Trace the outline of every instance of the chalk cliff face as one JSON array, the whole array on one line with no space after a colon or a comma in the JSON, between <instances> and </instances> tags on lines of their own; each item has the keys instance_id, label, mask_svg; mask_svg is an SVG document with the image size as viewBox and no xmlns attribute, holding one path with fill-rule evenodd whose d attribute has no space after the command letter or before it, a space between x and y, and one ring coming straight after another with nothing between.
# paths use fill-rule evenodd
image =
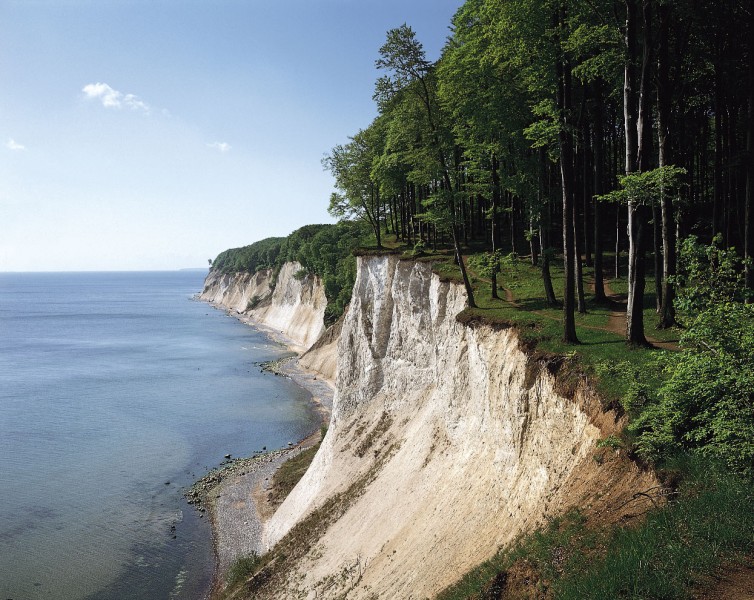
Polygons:
<instances>
[{"instance_id":1,"label":"chalk cliff face","mask_svg":"<svg viewBox=\"0 0 754 600\"><path fill-rule=\"evenodd\" d=\"M337 513L325 518L324 531L308 552L293 565L282 588L278 587L269 597L423 598L432 596L521 534L571 506L591 506L594 511L609 511L627 491L650 485L649 477L621 458L607 457L612 466L594 459L596 441L617 429L615 415L603 412L597 399L583 383L570 399L559 393L555 374L521 350L515 330L458 322L456 316L465 306L463 287L441 281L428 265L384 257L360 258L353 297L339 337L336 391L330 428L310 469L266 526L266 543L270 548L316 509L340 494ZM228 297L241 304L247 300L228 283Z\"/></svg>"},{"instance_id":2,"label":"chalk cliff face","mask_svg":"<svg viewBox=\"0 0 754 600\"><path fill-rule=\"evenodd\" d=\"M249 317L254 324L265 326L283 335L299 351L308 350L325 330L324 315L327 302L322 283L318 277L309 275L301 279L294 276L303 268L298 262L288 262L282 267L272 288L273 274L271 270L265 270L254 273L237 273L225 274L212 271L207 277L200 299Z\"/></svg>"}]
</instances>

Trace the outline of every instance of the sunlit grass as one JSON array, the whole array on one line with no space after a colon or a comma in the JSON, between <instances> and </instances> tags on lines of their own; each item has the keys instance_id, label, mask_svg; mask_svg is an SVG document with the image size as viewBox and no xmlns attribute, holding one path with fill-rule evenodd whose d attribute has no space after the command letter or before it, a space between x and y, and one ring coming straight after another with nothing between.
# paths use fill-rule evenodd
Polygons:
<instances>
[{"instance_id":1,"label":"sunlit grass","mask_svg":"<svg viewBox=\"0 0 754 600\"><path fill-rule=\"evenodd\" d=\"M658 349L635 348L626 344L624 336L607 329L612 314L620 312L620 307L614 303L600 304L594 301L591 289L585 290L587 314L575 314L579 345L563 343L563 310L561 305L551 306L546 302L540 266L533 266L527 261L519 259L514 266L498 276L498 286L510 291L512 302L506 300L504 291L499 292L501 299L492 299L490 283L472 272L471 276L477 308L464 311L469 316L474 316L491 323L509 323L517 327L523 340L531 348L555 354L572 356L583 373L591 378L599 391L608 402L621 399L625 392L626 382L613 379L600 379L598 375L599 365L627 360L642 368L654 362L658 354L665 351ZM551 265L551 275L556 298L562 300L564 281L562 265L555 262ZM444 278L460 282L460 270L451 262L441 262L432 267ZM677 336L677 332L671 330L664 332L667 337ZM624 315L619 315L619 319L624 323Z\"/></svg>"},{"instance_id":2,"label":"sunlit grass","mask_svg":"<svg viewBox=\"0 0 754 600\"><path fill-rule=\"evenodd\" d=\"M533 576L528 591L537 590L559 600L602 600L606 598L691 599L717 567L754 551L754 496L751 492L751 482L728 473L721 467L704 459L685 457L671 466L685 477L676 495L666 507L654 509L640 525L631 527L605 528L590 528L579 512L573 512L553 520L545 527L525 537L469 572L455 584L437 596L438 600L456 600L487 597L482 594L496 581L506 582L505 574L518 561L525 561Z\"/></svg>"}]
</instances>

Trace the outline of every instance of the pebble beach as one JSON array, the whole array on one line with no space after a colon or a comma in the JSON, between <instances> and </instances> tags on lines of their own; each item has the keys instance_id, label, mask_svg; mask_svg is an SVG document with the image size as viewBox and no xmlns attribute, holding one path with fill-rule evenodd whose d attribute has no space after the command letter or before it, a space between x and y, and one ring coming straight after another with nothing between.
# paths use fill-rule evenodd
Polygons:
<instances>
[{"instance_id":1,"label":"pebble beach","mask_svg":"<svg viewBox=\"0 0 754 600\"><path fill-rule=\"evenodd\" d=\"M244 556L263 553L263 533L265 521L272 515L273 509L267 504L267 496L275 473L285 461L320 441L321 432L317 430L305 439L289 443L289 447L270 451L263 449L253 456L241 458L226 457L225 462L196 482L185 494L187 499L203 516L207 515L211 522L216 563L213 590L221 589L223 575L236 560ZM316 373L307 370L299 365L297 355L274 363L261 365L261 369L292 380L311 394L311 400L320 414L324 425L329 422L334 392L333 384ZM279 336L270 335L282 344L287 341ZM252 326L256 324L243 318L241 320ZM264 331L269 335L273 332Z\"/></svg>"}]
</instances>

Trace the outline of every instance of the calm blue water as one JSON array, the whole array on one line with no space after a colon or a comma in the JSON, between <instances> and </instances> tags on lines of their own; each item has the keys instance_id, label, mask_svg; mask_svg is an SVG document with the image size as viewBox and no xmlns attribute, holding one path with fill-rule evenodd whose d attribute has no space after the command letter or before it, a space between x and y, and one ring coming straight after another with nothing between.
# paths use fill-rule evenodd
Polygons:
<instances>
[{"instance_id":1,"label":"calm blue water","mask_svg":"<svg viewBox=\"0 0 754 600\"><path fill-rule=\"evenodd\" d=\"M0 274L0 598L18 600L53 598L60 600L203 599L211 578L213 561L209 526L183 501L182 490L229 454L244 457L265 446L271 450L303 437L318 426L308 394L287 380L261 372L256 362L280 357L285 351L245 325L190 297L202 288L204 272Z\"/></svg>"}]
</instances>

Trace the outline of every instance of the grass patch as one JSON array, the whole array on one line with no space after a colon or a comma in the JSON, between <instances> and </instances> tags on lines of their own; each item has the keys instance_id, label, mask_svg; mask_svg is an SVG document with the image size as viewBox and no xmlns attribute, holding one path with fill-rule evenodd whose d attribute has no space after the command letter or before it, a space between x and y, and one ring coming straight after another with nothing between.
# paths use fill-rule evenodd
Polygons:
<instances>
[{"instance_id":1,"label":"grass patch","mask_svg":"<svg viewBox=\"0 0 754 600\"><path fill-rule=\"evenodd\" d=\"M387 412L383 412L379 420L375 426L363 440L355 451L355 454L360 458L362 457L372 448L376 441L383 437L392 424L393 420Z\"/></svg>"},{"instance_id":2,"label":"grass patch","mask_svg":"<svg viewBox=\"0 0 754 600\"><path fill-rule=\"evenodd\" d=\"M574 510L561 517L553 519L543 528L523 537L509 549L502 551L465 575L461 580L438 595L436 600L451 600L508 597L548 597L548 592L553 582L567 570L574 569L588 560L588 554L582 553L586 549L593 549L597 546L598 536L583 529L584 518L580 512Z\"/></svg>"},{"instance_id":3,"label":"grass patch","mask_svg":"<svg viewBox=\"0 0 754 600\"><path fill-rule=\"evenodd\" d=\"M456 265L449 261L449 258L447 254L437 254L433 256L423 257L424 262L429 262L433 258L440 262L433 262L432 269L439 277L441 281L463 284L463 280L460 270Z\"/></svg>"},{"instance_id":4,"label":"grass patch","mask_svg":"<svg viewBox=\"0 0 754 600\"><path fill-rule=\"evenodd\" d=\"M321 441L315 445L300 452L293 457L283 463L273 476L272 484L268 496L268 500L273 508L277 508L285 499L304 475L314 458L321 444Z\"/></svg>"},{"instance_id":5,"label":"grass patch","mask_svg":"<svg viewBox=\"0 0 754 600\"><path fill-rule=\"evenodd\" d=\"M613 405L627 393L626 381L613 378L600 378L600 365L628 361L645 372L654 372L650 367L663 350L628 347L623 336L608 330L608 322L616 308L614 304L597 303L587 294L587 314L576 314L576 327L580 344L572 345L563 343L563 312L561 306L551 306L545 301L541 269L521 259L498 276L498 286L508 291L507 295L512 296L513 302L507 301L505 291L499 291L500 299L492 299L490 282L475 276L471 272L477 308L464 310L458 317L461 322L469 323L473 321L499 326L513 326L518 329L522 343L529 351L569 357L570 374L576 378L589 377L607 404ZM447 258L444 262L434 263L433 270L445 281L461 282L460 269ZM550 268L556 297L562 299L564 283L563 266L554 261ZM677 331L665 330L664 335L677 338ZM585 270L587 281L591 270ZM655 314L653 308L648 308L649 313ZM653 329L649 335L656 335Z\"/></svg>"},{"instance_id":6,"label":"grass patch","mask_svg":"<svg viewBox=\"0 0 754 600\"><path fill-rule=\"evenodd\" d=\"M603 558L581 572L570 573L558 583L556 597L564 599L640 598L691 599L695 588L704 582L704 573L710 573L727 561L754 550L754 498L750 481L726 473L722 467L699 459L687 459L682 468L688 478L679 491L680 499L665 509L652 512L642 526L634 529L620 528L613 534Z\"/></svg>"},{"instance_id":7,"label":"grass patch","mask_svg":"<svg viewBox=\"0 0 754 600\"><path fill-rule=\"evenodd\" d=\"M480 599L497 597L554 598L561 600L602 600L606 598L689 599L708 581L708 575L721 566L754 551L754 498L750 480L730 474L722 467L703 458L685 456L668 469L684 478L673 500L666 507L653 510L640 526L591 530L577 511L552 521L545 527L525 537L468 573L458 582L438 595L438 600Z\"/></svg>"},{"instance_id":8,"label":"grass patch","mask_svg":"<svg viewBox=\"0 0 754 600\"><path fill-rule=\"evenodd\" d=\"M255 570L260 564L260 557L255 553L237 559L228 570L225 577L227 586L235 586L244 581L253 574Z\"/></svg>"}]
</instances>

